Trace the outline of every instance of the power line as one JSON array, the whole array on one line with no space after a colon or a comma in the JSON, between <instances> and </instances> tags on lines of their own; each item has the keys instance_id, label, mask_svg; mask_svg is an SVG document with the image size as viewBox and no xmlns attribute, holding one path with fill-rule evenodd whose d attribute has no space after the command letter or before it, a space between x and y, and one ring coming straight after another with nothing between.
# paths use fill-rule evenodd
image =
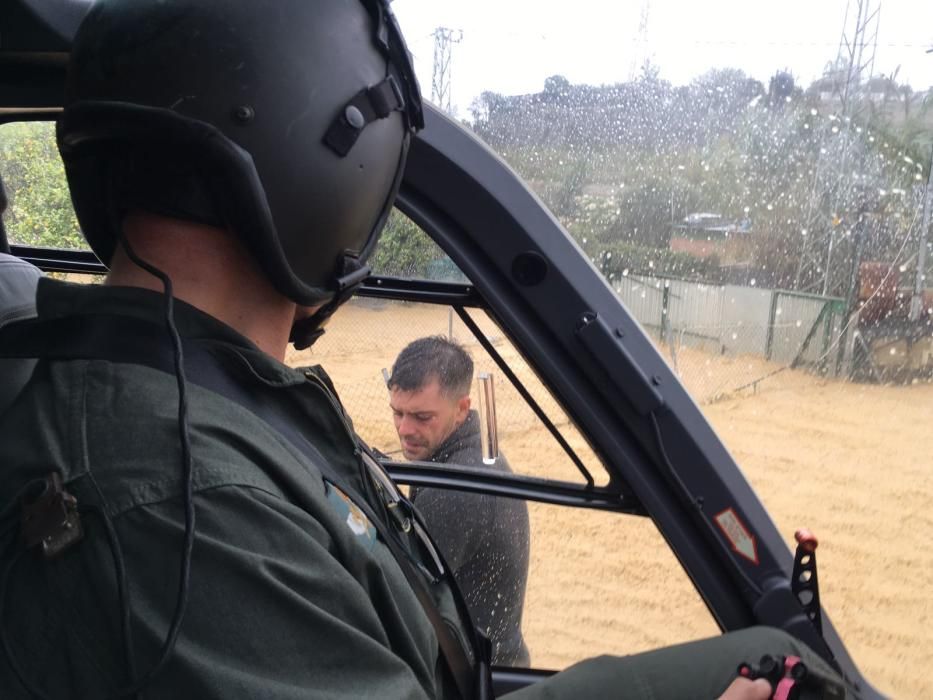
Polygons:
<instances>
[{"instance_id":1,"label":"power line","mask_svg":"<svg viewBox=\"0 0 933 700\"><path fill-rule=\"evenodd\" d=\"M801 47L837 47L839 42L819 41L796 41L790 40L786 41L766 40L713 40L696 39L692 40L678 40L679 45L685 44L719 46L756 46ZM926 46L926 42L881 42L874 41L868 42L853 43L854 47L869 48L883 47L896 48L920 48ZM933 53L933 49L928 49L926 53Z\"/></svg>"}]
</instances>

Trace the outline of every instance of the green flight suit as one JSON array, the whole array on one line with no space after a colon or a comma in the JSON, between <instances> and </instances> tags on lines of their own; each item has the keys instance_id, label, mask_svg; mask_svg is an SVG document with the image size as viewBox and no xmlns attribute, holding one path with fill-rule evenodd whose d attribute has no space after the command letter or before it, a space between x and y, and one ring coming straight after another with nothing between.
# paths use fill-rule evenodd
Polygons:
<instances>
[{"instance_id":1,"label":"green flight suit","mask_svg":"<svg viewBox=\"0 0 933 700\"><path fill-rule=\"evenodd\" d=\"M240 406L189 381L187 392L197 520L186 615L174 653L143 695L152 698L454 698L458 695L441 663L434 629L389 549L324 481L320 469L270 426ZM0 421L0 510L31 480L57 469L81 508L86 537L55 560L44 560L35 548L23 553L9 521L19 516L15 504L0 523L0 561L5 583L2 636L27 681L50 698L107 697L128 683L114 556L100 511L110 514L125 561L136 672L143 675L157 659L177 601L184 524L176 377L148 366L100 360L40 361L31 382ZM774 631L752 630L706 642L625 658L599 657L516 693L515 697L687 697L716 697L730 682L740 661L796 650L795 642ZM245 386L278 392L301 411L307 435L344 483L366 494L350 425L318 371L290 369L264 354L231 328L179 301L174 315L181 336L207 346ZM42 279L38 294L39 319L60 319L99 315L164 324L164 297L146 290L72 285ZM5 658L0 658L2 697L28 697ZM448 589L443 584L432 587L442 613L464 638Z\"/></svg>"}]
</instances>

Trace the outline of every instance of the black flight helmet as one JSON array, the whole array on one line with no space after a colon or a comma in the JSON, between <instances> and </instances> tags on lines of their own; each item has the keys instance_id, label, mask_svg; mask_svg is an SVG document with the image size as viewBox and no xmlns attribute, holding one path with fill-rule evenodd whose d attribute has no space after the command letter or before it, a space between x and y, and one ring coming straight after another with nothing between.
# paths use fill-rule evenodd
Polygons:
<instances>
[{"instance_id":1,"label":"black flight helmet","mask_svg":"<svg viewBox=\"0 0 933 700\"><path fill-rule=\"evenodd\" d=\"M366 263L397 195L412 133L424 125L421 100L409 53L386 0L101 0L92 7L74 41L63 114L58 123L58 140L78 218L92 250L107 265L117 245L122 214L134 207L227 228L241 238L280 293L300 304L334 308L368 273Z\"/></svg>"}]
</instances>

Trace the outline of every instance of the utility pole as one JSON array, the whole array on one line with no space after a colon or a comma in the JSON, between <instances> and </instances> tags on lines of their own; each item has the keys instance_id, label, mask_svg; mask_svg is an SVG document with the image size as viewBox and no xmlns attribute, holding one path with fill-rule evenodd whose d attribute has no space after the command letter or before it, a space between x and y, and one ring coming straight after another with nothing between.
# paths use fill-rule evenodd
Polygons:
<instances>
[{"instance_id":1,"label":"utility pole","mask_svg":"<svg viewBox=\"0 0 933 700\"><path fill-rule=\"evenodd\" d=\"M858 95L859 90L872 76L877 45L880 10L880 0L849 0L846 9L846 18L840 40L837 61L837 70L844 59L844 68L835 77L834 91L842 104L841 113L851 117L864 108ZM854 1L855 16L853 24L848 25L849 10Z\"/></svg>"},{"instance_id":2,"label":"utility pole","mask_svg":"<svg viewBox=\"0 0 933 700\"><path fill-rule=\"evenodd\" d=\"M438 27L433 31L434 43L434 50L431 99L433 103L447 113L451 114L451 53L452 45L461 41L463 37L463 31L442 27Z\"/></svg>"},{"instance_id":3,"label":"utility pole","mask_svg":"<svg viewBox=\"0 0 933 700\"><path fill-rule=\"evenodd\" d=\"M635 35L633 45L633 53L629 71L629 80L634 82L638 76L641 68L646 62L651 60L651 55L648 38L648 28L650 12L650 0L642 0L641 4L639 24L637 32Z\"/></svg>"},{"instance_id":4,"label":"utility pole","mask_svg":"<svg viewBox=\"0 0 933 700\"><path fill-rule=\"evenodd\" d=\"M839 105L835 117L823 125L823 137L829 143L842 139L841 148L826 158L827 162L818 162L814 178L808 217L803 224L808 232L802 243L795 278L795 288L801 291L818 293L821 288L824 295L838 294L847 287L841 267L849 255L835 227L847 218L845 214L853 196L851 174L858 164L854 163L859 122L864 122L869 98L867 90L872 77L878 40L881 0L848 0L833 73L829 77L832 81L832 101ZM827 213L837 217L827 226Z\"/></svg>"},{"instance_id":5,"label":"utility pole","mask_svg":"<svg viewBox=\"0 0 933 700\"><path fill-rule=\"evenodd\" d=\"M922 310L923 294L925 287L925 274L928 233L930 225L931 211L933 204L933 147L931 147L931 155L928 170L928 180L925 192L924 205L920 235L920 247L918 253L914 293L912 297L909 312L909 320L913 322L918 321Z\"/></svg>"}]
</instances>

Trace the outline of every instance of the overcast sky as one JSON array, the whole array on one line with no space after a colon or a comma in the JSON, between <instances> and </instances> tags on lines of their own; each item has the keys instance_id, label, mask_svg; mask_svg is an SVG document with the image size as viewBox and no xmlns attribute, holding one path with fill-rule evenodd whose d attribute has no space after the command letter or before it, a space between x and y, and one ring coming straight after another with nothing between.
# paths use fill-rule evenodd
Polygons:
<instances>
[{"instance_id":1,"label":"overcast sky","mask_svg":"<svg viewBox=\"0 0 933 700\"><path fill-rule=\"evenodd\" d=\"M459 115L466 118L471 100L485 89L511 95L541 91L545 77L560 73L575 83L604 84L627 81L634 61L649 55L660 70L662 78L681 85L712 68L737 67L766 84L776 70L789 69L804 87L821 74L825 64L836 56L848 5L854 15L855 0L651 0L647 25L647 46L636 42L643 0L396 0L392 5L412 50L425 96L430 98L434 43L432 33L438 25L463 30L463 40L452 48L452 98ZM898 82L909 82L917 91L933 86L933 54L925 51L933 46L933 0L872 0L872 7L880 6L875 73L889 75L900 66Z\"/></svg>"}]
</instances>

